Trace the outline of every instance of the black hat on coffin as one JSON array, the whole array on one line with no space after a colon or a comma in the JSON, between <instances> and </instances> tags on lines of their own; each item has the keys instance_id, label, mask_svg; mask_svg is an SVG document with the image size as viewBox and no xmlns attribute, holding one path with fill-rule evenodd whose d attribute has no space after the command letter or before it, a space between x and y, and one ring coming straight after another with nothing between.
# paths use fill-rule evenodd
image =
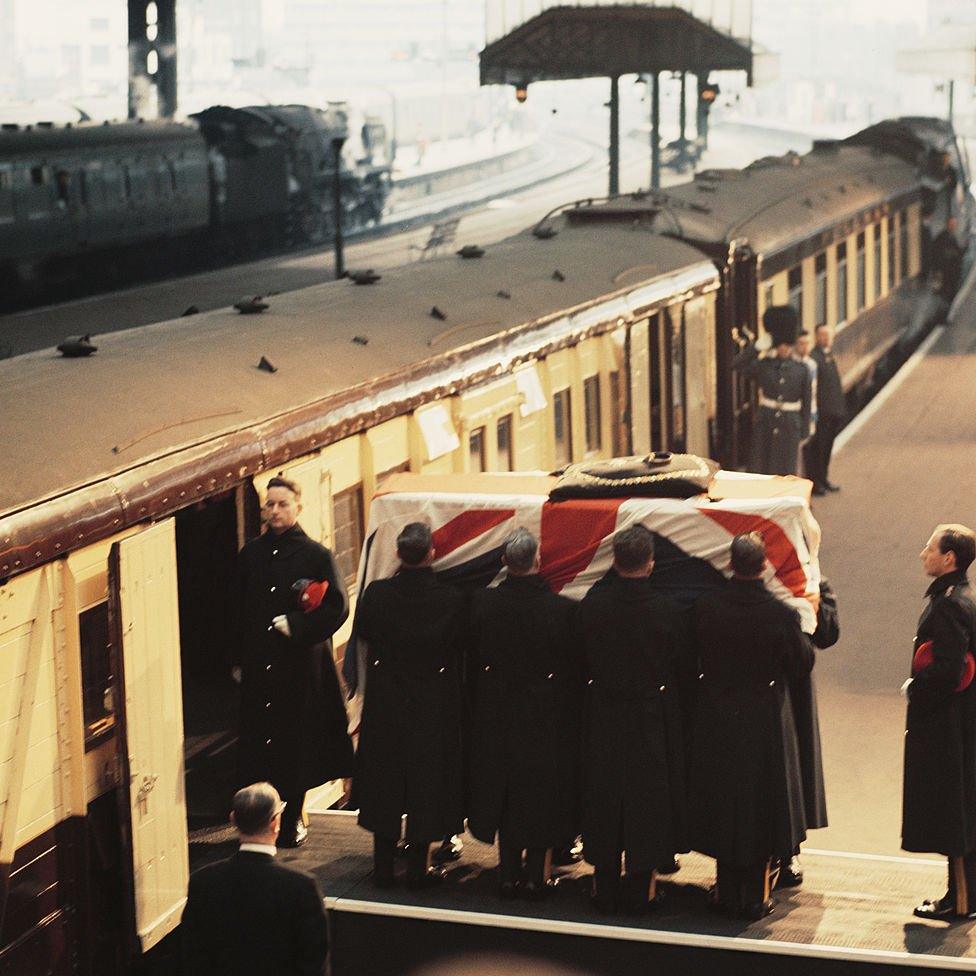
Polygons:
<instances>
[{"instance_id":1,"label":"black hat on coffin","mask_svg":"<svg viewBox=\"0 0 976 976\"><path fill-rule=\"evenodd\" d=\"M771 337L774 345L795 344L799 331L798 317L795 309L788 305L781 305L768 307L763 316L763 323L764 327Z\"/></svg>"}]
</instances>

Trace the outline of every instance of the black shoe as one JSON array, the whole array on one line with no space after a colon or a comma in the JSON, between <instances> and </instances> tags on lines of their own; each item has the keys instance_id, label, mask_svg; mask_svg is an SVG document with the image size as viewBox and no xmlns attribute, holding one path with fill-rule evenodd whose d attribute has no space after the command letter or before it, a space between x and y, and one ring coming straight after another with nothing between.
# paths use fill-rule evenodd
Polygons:
<instances>
[{"instance_id":1,"label":"black shoe","mask_svg":"<svg viewBox=\"0 0 976 976\"><path fill-rule=\"evenodd\" d=\"M824 486L828 492L838 492L841 490L840 486L833 484L827 481Z\"/></svg>"},{"instance_id":2,"label":"black shoe","mask_svg":"<svg viewBox=\"0 0 976 976\"><path fill-rule=\"evenodd\" d=\"M801 886L803 882L803 870L798 857L794 856L788 860L784 859L780 861L778 877L773 887L776 889L793 888Z\"/></svg>"},{"instance_id":3,"label":"black shoe","mask_svg":"<svg viewBox=\"0 0 976 976\"><path fill-rule=\"evenodd\" d=\"M518 896L518 886L516 882L510 881L504 881L500 883L498 891L499 897L503 900L515 900Z\"/></svg>"},{"instance_id":4,"label":"black shoe","mask_svg":"<svg viewBox=\"0 0 976 976\"><path fill-rule=\"evenodd\" d=\"M743 906L742 910L736 914L739 918L750 921L758 921L766 917L772 913L774 909L774 904L770 898L765 901Z\"/></svg>"},{"instance_id":5,"label":"black shoe","mask_svg":"<svg viewBox=\"0 0 976 976\"><path fill-rule=\"evenodd\" d=\"M925 919L952 922L976 919L976 912L960 913L956 911L954 901L947 895L937 901L927 900L913 910L914 916Z\"/></svg>"},{"instance_id":6,"label":"black shoe","mask_svg":"<svg viewBox=\"0 0 976 976\"><path fill-rule=\"evenodd\" d=\"M621 905L621 913L633 916L641 916L647 913L655 911L661 908L666 903L666 897L664 891L658 891L653 898L645 900L643 899L626 899Z\"/></svg>"},{"instance_id":7,"label":"black shoe","mask_svg":"<svg viewBox=\"0 0 976 976\"><path fill-rule=\"evenodd\" d=\"M444 840L431 854L431 862L434 864L440 864L457 861L461 858L463 851L463 842L459 836L455 835Z\"/></svg>"},{"instance_id":8,"label":"black shoe","mask_svg":"<svg viewBox=\"0 0 976 976\"><path fill-rule=\"evenodd\" d=\"M680 869L680 860L676 855L672 860L670 864L664 864L657 867L656 872L659 875L669 876L677 873Z\"/></svg>"},{"instance_id":9,"label":"black shoe","mask_svg":"<svg viewBox=\"0 0 976 976\"><path fill-rule=\"evenodd\" d=\"M828 490L826 487L816 483L815 482L811 493L815 496L821 497L826 495Z\"/></svg>"},{"instance_id":10,"label":"black shoe","mask_svg":"<svg viewBox=\"0 0 976 976\"><path fill-rule=\"evenodd\" d=\"M428 868L425 874L418 876L412 875L408 875L406 881L407 888L413 890L421 890L435 887L443 883L446 876L446 871L443 867L437 866Z\"/></svg>"},{"instance_id":11,"label":"black shoe","mask_svg":"<svg viewBox=\"0 0 976 976\"><path fill-rule=\"evenodd\" d=\"M566 866L578 863L582 860L582 856L583 848L581 840L577 839L571 844L553 849L551 859L552 866Z\"/></svg>"},{"instance_id":12,"label":"black shoe","mask_svg":"<svg viewBox=\"0 0 976 976\"><path fill-rule=\"evenodd\" d=\"M277 841L277 846L281 848L297 848L305 844L307 840L307 829L300 819L294 826L290 826L280 832Z\"/></svg>"}]
</instances>

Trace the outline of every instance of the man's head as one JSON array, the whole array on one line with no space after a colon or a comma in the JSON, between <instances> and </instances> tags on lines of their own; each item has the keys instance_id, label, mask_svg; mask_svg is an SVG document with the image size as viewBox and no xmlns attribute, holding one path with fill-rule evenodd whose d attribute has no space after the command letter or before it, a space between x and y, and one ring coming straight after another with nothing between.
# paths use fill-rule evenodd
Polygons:
<instances>
[{"instance_id":1,"label":"man's head","mask_svg":"<svg viewBox=\"0 0 976 976\"><path fill-rule=\"evenodd\" d=\"M804 330L799 333L795 345L795 350L796 354L800 359L804 359L810 354L811 348L811 337L809 332Z\"/></svg>"},{"instance_id":2,"label":"man's head","mask_svg":"<svg viewBox=\"0 0 976 976\"><path fill-rule=\"evenodd\" d=\"M791 305L769 306L763 314L763 326L770 336L777 355L783 358L793 355L793 349L799 330L799 322L796 310Z\"/></svg>"},{"instance_id":3,"label":"man's head","mask_svg":"<svg viewBox=\"0 0 976 976\"><path fill-rule=\"evenodd\" d=\"M300 484L278 474L269 481L263 511L264 517L271 531L277 534L287 531L295 525L302 510Z\"/></svg>"},{"instance_id":4,"label":"man's head","mask_svg":"<svg viewBox=\"0 0 976 976\"><path fill-rule=\"evenodd\" d=\"M524 576L538 572L540 564L539 549L538 542L530 531L519 528L507 542L504 554L504 562L507 567L509 575L516 576Z\"/></svg>"},{"instance_id":5,"label":"man's head","mask_svg":"<svg viewBox=\"0 0 976 976\"><path fill-rule=\"evenodd\" d=\"M730 547L731 567L735 576L741 579L760 579L764 573L766 562L766 553L764 541L761 535L755 532L738 535L733 539Z\"/></svg>"},{"instance_id":6,"label":"man's head","mask_svg":"<svg viewBox=\"0 0 976 976\"><path fill-rule=\"evenodd\" d=\"M231 821L239 832L242 842L263 843L273 844L279 832L281 815L285 806L276 790L269 782L259 782L238 790L233 799Z\"/></svg>"},{"instance_id":7,"label":"man's head","mask_svg":"<svg viewBox=\"0 0 976 976\"><path fill-rule=\"evenodd\" d=\"M833 338L833 327L827 324L822 324L817 327L815 333L815 338L817 346L823 349L828 349L831 347Z\"/></svg>"},{"instance_id":8,"label":"man's head","mask_svg":"<svg viewBox=\"0 0 976 976\"><path fill-rule=\"evenodd\" d=\"M407 568L419 568L429 566L433 561L434 553L431 529L428 525L420 522L413 522L405 526L397 537L397 554L403 566Z\"/></svg>"},{"instance_id":9,"label":"man's head","mask_svg":"<svg viewBox=\"0 0 976 976\"><path fill-rule=\"evenodd\" d=\"M936 578L958 570L966 572L976 556L976 535L971 528L959 524L943 524L936 527L920 555L926 574Z\"/></svg>"},{"instance_id":10,"label":"man's head","mask_svg":"<svg viewBox=\"0 0 976 976\"><path fill-rule=\"evenodd\" d=\"M618 531L613 537L614 568L620 576L637 578L650 576L654 565L654 536L644 525L636 524L628 528Z\"/></svg>"}]
</instances>

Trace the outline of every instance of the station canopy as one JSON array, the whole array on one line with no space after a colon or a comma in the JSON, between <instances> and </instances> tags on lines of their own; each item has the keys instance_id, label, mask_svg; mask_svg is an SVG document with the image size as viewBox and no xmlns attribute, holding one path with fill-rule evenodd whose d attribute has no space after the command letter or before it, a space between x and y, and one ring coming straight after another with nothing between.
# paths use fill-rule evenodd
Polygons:
<instances>
[{"instance_id":1,"label":"station canopy","mask_svg":"<svg viewBox=\"0 0 976 976\"><path fill-rule=\"evenodd\" d=\"M752 0L671 0L625 3L602 0L486 0L486 46L480 55L481 84L527 85L535 81L614 76L657 71L686 71L699 74L710 71L743 70L752 76L753 60L751 36Z\"/></svg>"}]
</instances>

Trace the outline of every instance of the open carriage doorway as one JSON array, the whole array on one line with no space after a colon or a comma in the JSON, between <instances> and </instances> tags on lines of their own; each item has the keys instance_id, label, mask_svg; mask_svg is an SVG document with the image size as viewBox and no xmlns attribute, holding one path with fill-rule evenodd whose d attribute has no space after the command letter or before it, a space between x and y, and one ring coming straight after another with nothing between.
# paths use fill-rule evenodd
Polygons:
<instances>
[{"instance_id":1,"label":"open carriage doorway","mask_svg":"<svg viewBox=\"0 0 976 976\"><path fill-rule=\"evenodd\" d=\"M234 791L239 786L237 749L239 689L231 675L234 658L233 586L239 538L237 492L230 491L185 508L175 516L178 576L187 822L190 831L226 823Z\"/></svg>"}]
</instances>

